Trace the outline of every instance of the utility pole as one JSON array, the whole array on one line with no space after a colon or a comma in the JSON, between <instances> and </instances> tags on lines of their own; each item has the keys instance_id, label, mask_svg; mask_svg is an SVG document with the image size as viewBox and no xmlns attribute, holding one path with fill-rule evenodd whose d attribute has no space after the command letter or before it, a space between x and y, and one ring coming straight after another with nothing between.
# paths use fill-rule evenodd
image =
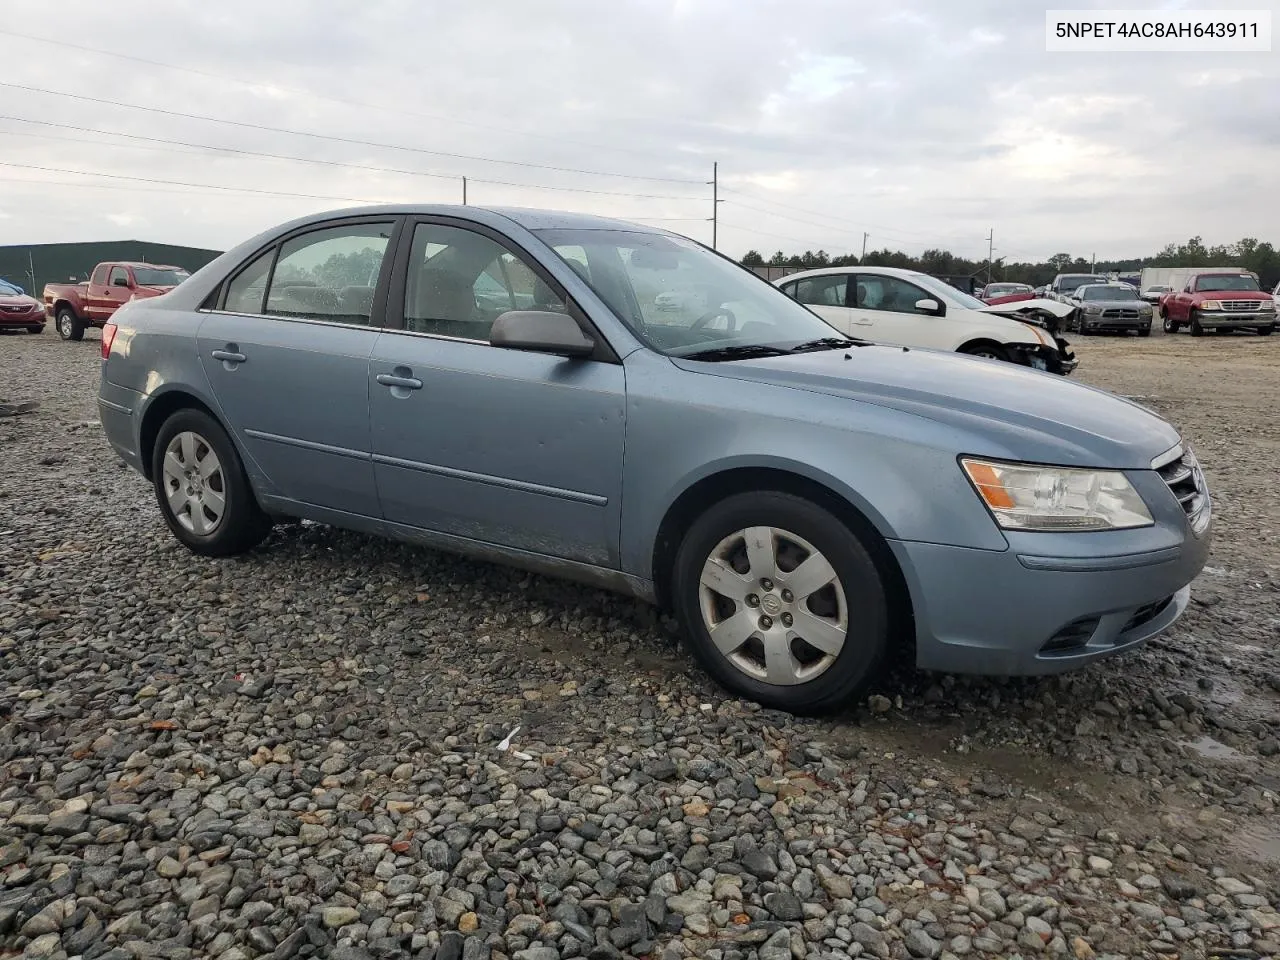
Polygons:
<instances>
[{"instance_id":1,"label":"utility pole","mask_svg":"<svg viewBox=\"0 0 1280 960\"><path fill-rule=\"evenodd\" d=\"M862 251L859 262L861 264L865 260L866 254L866 247L869 236L868 232L863 232Z\"/></svg>"},{"instance_id":2,"label":"utility pole","mask_svg":"<svg viewBox=\"0 0 1280 960\"><path fill-rule=\"evenodd\" d=\"M712 226L712 247L714 251L717 248L718 230L718 204L725 201L718 199L718 162L713 162L713 180L708 182L713 188L713 205L712 216L710 219Z\"/></svg>"},{"instance_id":3,"label":"utility pole","mask_svg":"<svg viewBox=\"0 0 1280 960\"><path fill-rule=\"evenodd\" d=\"M462 183L462 204L467 206L467 179L464 175L461 179Z\"/></svg>"},{"instance_id":4,"label":"utility pole","mask_svg":"<svg viewBox=\"0 0 1280 960\"><path fill-rule=\"evenodd\" d=\"M987 283L990 284L992 279L993 253L994 252L993 241L994 231L992 227L989 231L988 241L989 241L988 267L987 274Z\"/></svg>"},{"instance_id":5,"label":"utility pole","mask_svg":"<svg viewBox=\"0 0 1280 960\"><path fill-rule=\"evenodd\" d=\"M1096 264L1096 253L1091 254L1091 273L1095 272Z\"/></svg>"}]
</instances>

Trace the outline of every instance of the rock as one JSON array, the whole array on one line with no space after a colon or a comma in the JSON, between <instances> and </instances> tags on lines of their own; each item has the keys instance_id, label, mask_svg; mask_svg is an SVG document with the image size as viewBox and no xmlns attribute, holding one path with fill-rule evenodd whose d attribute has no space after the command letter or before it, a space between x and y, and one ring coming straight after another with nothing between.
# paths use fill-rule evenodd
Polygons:
<instances>
[{"instance_id":1,"label":"rock","mask_svg":"<svg viewBox=\"0 0 1280 960\"><path fill-rule=\"evenodd\" d=\"M773 933L767 941L759 948L758 955L759 960L792 960L791 941L790 932L784 928Z\"/></svg>"},{"instance_id":2,"label":"rock","mask_svg":"<svg viewBox=\"0 0 1280 960\"><path fill-rule=\"evenodd\" d=\"M1106 875L1110 873L1113 865L1111 861L1100 856L1089 856L1087 860L1087 864L1091 872L1098 875Z\"/></svg>"},{"instance_id":3,"label":"rock","mask_svg":"<svg viewBox=\"0 0 1280 960\"><path fill-rule=\"evenodd\" d=\"M882 695L873 695L868 698L868 707L872 713L877 714L887 713L892 707L892 702L889 698Z\"/></svg>"},{"instance_id":4,"label":"rock","mask_svg":"<svg viewBox=\"0 0 1280 960\"><path fill-rule=\"evenodd\" d=\"M467 934L475 932L479 927L479 917L473 912L466 912L459 917L457 923L457 927L460 932Z\"/></svg>"},{"instance_id":5,"label":"rock","mask_svg":"<svg viewBox=\"0 0 1280 960\"><path fill-rule=\"evenodd\" d=\"M28 920L21 928L20 932L25 937L35 939L47 934L56 933L61 930L63 921L68 914L67 903L62 900L54 900Z\"/></svg>"},{"instance_id":6,"label":"rock","mask_svg":"<svg viewBox=\"0 0 1280 960\"><path fill-rule=\"evenodd\" d=\"M323 923L327 928L336 930L354 923L360 918L359 911L353 908L344 906L328 906L323 909L321 914Z\"/></svg>"},{"instance_id":7,"label":"rock","mask_svg":"<svg viewBox=\"0 0 1280 960\"><path fill-rule=\"evenodd\" d=\"M784 921L794 921L803 919L803 909L800 900L790 890L781 890L764 896L765 907L778 919Z\"/></svg>"},{"instance_id":8,"label":"rock","mask_svg":"<svg viewBox=\"0 0 1280 960\"><path fill-rule=\"evenodd\" d=\"M751 848L741 855L740 860L742 867L749 873L762 880L771 880L777 877L779 870L776 862L761 850L757 848Z\"/></svg>"},{"instance_id":9,"label":"rock","mask_svg":"<svg viewBox=\"0 0 1280 960\"><path fill-rule=\"evenodd\" d=\"M1072 939L1070 946L1073 956L1078 960L1096 960L1096 953L1088 942L1079 936Z\"/></svg>"},{"instance_id":10,"label":"rock","mask_svg":"<svg viewBox=\"0 0 1280 960\"><path fill-rule=\"evenodd\" d=\"M904 939L904 944L911 956L931 960L938 957L942 949L942 944L935 940L921 928L915 928L908 933Z\"/></svg>"},{"instance_id":11,"label":"rock","mask_svg":"<svg viewBox=\"0 0 1280 960\"><path fill-rule=\"evenodd\" d=\"M1253 886L1231 877L1220 877L1214 881L1220 890L1229 895L1249 894L1253 892Z\"/></svg>"}]
</instances>

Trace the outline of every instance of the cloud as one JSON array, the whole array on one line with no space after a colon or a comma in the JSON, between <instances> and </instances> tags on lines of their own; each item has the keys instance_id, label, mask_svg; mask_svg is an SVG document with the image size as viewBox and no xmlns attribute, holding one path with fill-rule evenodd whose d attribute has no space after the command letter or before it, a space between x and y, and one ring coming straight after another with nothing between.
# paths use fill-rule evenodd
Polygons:
<instances>
[{"instance_id":1,"label":"cloud","mask_svg":"<svg viewBox=\"0 0 1280 960\"><path fill-rule=\"evenodd\" d=\"M1061 251L1138 256L1198 233L1211 243L1236 240L1280 221L1272 171L1280 168L1280 63L1265 54L1047 54L1043 10L1012 0L915 0L897 8L835 0L614 0L552 0L444 5L385 0L354 7L336 0L175 1L160 15L142 0L38 2L14 0L0 29L63 40L72 47L2 36L29 56L9 57L1 81L171 111L160 113L0 87L0 113L79 129L0 119L1 243L88 240L128 233L144 239L224 248L284 218L361 199L457 203L465 175L470 203L571 208L658 223L709 240L711 166L718 161L722 187L720 246L732 254L756 248L859 249L865 230L871 246L945 247L981 257L991 228L1001 249L1038 257ZM78 49L75 44L178 65L178 71ZM256 126L206 122L182 114L201 114ZM119 134L186 142L190 147L125 138ZM262 127L314 132L329 138L297 136Z\"/></svg>"}]
</instances>

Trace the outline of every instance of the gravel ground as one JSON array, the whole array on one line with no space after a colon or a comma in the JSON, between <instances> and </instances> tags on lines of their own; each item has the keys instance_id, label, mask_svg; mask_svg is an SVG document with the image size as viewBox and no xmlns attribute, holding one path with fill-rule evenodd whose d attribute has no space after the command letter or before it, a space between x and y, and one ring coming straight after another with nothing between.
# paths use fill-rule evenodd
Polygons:
<instances>
[{"instance_id":1,"label":"gravel ground","mask_svg":"<svg viewBox=\"0 0 1280 960\"><path fill-rule=\"evenodd\" d=\"M574 956L785 960L812 957L1248 957L1280 954L1280 745L1276 740L1280 698L1280 428L1280 337L1081 338L1079 379L1134 396L1175 420L1201 454L1218 500L1214 553L1185 618L1142 651L1065 678L999 682L898 671L870 698L834 720L800 720L727 697L691 666L647 607L599 592L309 524L278 529L260 550L234 561L197 560L168 536L146 483L112 459L96 423L97 342L0 335L0 396L40 401L39 410L0 422L0 957L400 957L545 959Z\"/></svg>"}]
</instances>

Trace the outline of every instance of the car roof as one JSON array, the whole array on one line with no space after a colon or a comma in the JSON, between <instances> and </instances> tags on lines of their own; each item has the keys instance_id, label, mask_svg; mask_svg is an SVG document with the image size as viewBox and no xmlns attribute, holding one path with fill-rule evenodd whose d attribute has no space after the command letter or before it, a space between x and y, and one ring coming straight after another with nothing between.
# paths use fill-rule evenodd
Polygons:
<instances>
[{"instance_id":1,"label":"car roof","mask_svg":"<svg viewBox=\"0 0 1280 960\"><path fill-rule=\"evenodd\" d=\"M500 206L491 207L472 205L442 204L383 204L352 207L325 211L300 218L280 227L295 228L337 219L375 215L400 216L450 216L500 227L500 220L512 221L529 230L558 229L605 229L668 235L668 231L623 220L583 213L532 208Z\"/></svg>"},{"instance_id":2,"label":"car roof","mask_svg":"<svg viewBox=\"0 0 1280 960\"><path fill-rule=\"evenodd\" d=\"M873 273L904 278L930 276L918 270L881 266L842 266L838 267L816 268L797 272L778 279L775 283L807 278L815 276L834 275L853 273Z\"/></svg>"},{"instance_id":3,"label":"car roof","mask_svg":"<svg viewBox=\"0 0 1280 960\"><path fill-rule=\"evenodd\" d=\"M131 268L157 269L176 270L185 270L186 268L174 265L159 264L137 261L114 261L109 263L114 266L123 266Z\"/></svg>"}]
</instances>

